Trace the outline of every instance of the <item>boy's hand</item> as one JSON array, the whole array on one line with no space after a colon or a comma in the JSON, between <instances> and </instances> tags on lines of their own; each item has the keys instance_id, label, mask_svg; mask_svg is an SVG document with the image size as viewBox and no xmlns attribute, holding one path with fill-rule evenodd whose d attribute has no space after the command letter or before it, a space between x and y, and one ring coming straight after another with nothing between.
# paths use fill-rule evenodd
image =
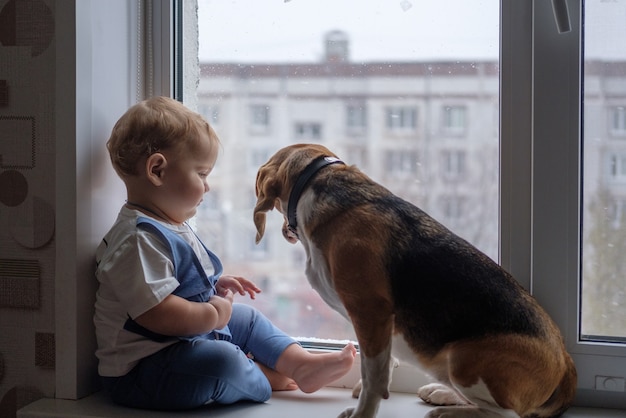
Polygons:
<instances>
[{"instance_id":1,"label":"boy's hand","mask_svg":"<svg viewBox=\"0 0 626 418\"><path fill-rule=\"evenodd\" d=\"M210 297L208 302L214 307L218 315L215 319L215 329L221 329L227 325L230 320L232 313L232 307L234 296L233 292L229 289L226 289L218 295L214 295Z\"/></svg>"},{"instance_id":2,"label":"boy's hand","mask_svg":"<svg viewBox=\"0 0 626 418\"><path fill-rule=\"evenodd\" d=\"M242 277L226 275L219 278L216 284L216 289L221 296L226 290L230 290L234 293L237 293L241 295L248 293L251 299L255 299L257 293L262 291L251 281Z\"/></svg>"}]
</instances>

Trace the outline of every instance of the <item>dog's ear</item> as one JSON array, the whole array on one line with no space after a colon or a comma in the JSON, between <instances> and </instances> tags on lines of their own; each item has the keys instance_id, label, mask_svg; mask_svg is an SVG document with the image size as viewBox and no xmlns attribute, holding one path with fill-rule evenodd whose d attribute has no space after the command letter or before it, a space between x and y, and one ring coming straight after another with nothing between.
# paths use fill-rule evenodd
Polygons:
<instances>
[{"instance_id":1,"label":"dog's ear","mask_svg":"<svg viewBox=\"0 0 626 418\"><path fill-rule=\"evenodd\" d=\"M275 201L279 196L280 191L279 182L276 176L276 167L267 163L260 168L257 174L256 183L256 192L257 200L253 214L254 223L257 229L256 242L258 244L264 235L266 219L266 212L274 209Z\"/></svg>"}]
</instances>

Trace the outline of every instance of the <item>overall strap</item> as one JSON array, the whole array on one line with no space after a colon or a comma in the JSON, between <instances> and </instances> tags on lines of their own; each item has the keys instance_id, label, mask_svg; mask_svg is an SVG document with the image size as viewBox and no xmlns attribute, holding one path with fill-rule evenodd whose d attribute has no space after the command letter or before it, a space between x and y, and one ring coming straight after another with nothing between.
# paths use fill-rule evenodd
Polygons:
<instances>
[{"instance_id":1,"label":"overall strap","mask_svg":"<svg viewBox=\"0 0 626 418\"><path fill-rule=\"evenodd\" d=\"M203 248L207 253L214 267L214 272L213 276L208 276L191 245L174 232L157 222L146 217L138 217L137 222L137 227L152 233L160 239L169 249L174 270L174 275L180 285L171 293L193 302L207 302L216 292L215 284L223 272L223 267L218 257L206 248L203 243L199 240ZM172 338L151 331L140 325L129 316L123 328L158 342L162 342ZM227 338L231 335L229 329L226 327L215 332ZM190 340L200 336L196 335L187 337L176 337L180 339Z\"/></svg>"}]
</instances>

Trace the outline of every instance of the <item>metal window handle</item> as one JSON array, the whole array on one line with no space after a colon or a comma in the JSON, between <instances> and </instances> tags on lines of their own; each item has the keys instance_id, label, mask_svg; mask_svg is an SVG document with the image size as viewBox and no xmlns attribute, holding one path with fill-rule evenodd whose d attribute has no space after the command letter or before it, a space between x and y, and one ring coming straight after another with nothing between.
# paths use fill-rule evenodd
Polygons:
<instances>
[{"instance_id":1,"label":"metal window handle","mask_svg":"<svg viewBox=\"0 0 626 418\"><path fill-rule=\"evenodd\" d=\"M559 33L565 33L571 31L571 27L568 8L566 0L552 0L552 5L556 23Z\"/></svg>"}]
</instances>

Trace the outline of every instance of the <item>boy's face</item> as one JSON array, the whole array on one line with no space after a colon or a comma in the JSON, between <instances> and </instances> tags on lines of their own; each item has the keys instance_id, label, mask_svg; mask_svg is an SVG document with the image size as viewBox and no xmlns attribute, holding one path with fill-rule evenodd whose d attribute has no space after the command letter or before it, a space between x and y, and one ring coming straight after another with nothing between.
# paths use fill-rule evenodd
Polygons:
<instances>
[{"instance_id":1,"label":"boy's face","mask_svg":"<svg viewBox=\"0 0 626 418\"><path fill-rule=\"evenodd\" d=\"M164 153L169 162L162 179L163 183L160 189L160 207L173 222L180 224L195 215L198 205L202 202L204 194L209 191L207 178L214 166L217 156L217 147L213 145L207 133L202 133L198 145L194 149L174 150Z\"/></svg>"}]
</instances>

